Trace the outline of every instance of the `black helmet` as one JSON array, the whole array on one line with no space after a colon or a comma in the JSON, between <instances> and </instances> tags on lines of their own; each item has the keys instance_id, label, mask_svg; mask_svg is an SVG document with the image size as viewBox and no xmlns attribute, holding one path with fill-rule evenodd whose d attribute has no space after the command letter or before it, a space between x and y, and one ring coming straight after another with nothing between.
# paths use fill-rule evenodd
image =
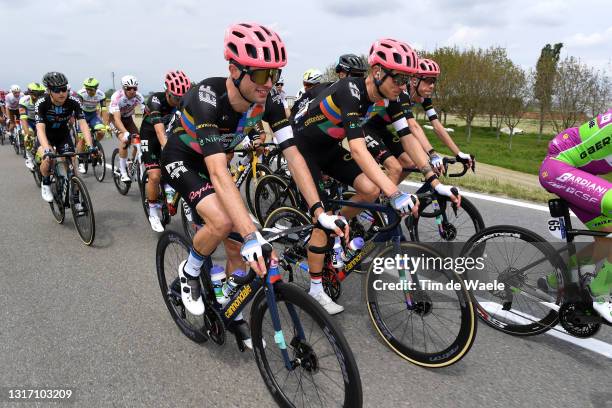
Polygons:
<instances>
[{"instance_id":1,"label":"black helmet","mask_svg":"<svg viewBox=\"0 0 612 408\"><path fill-rule=\"evenodd\" d=\"M363 59L358 56L354 54L343 54L339 59L335 69L336 73L343 71L351 74L366 74L368 67L366 63Z\"/></svg>"},{"instance_id":2,"label":"black helmet","mask_svg":"<svg viewBox=\"0 0 612 408\"><path fill-rule=\"evenodd\" d=\"M65 75L59 72L49 72L44 75L43 80L43 84L48 88L55 88L60 87L67 86L68 81Z\"/></svg>"}]
</instances>

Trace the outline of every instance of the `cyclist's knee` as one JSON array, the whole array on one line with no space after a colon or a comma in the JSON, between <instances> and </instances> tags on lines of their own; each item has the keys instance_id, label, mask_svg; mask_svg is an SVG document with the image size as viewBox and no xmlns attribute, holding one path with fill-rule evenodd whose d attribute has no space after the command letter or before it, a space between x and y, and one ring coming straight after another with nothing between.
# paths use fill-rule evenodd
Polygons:
<instances>
[{"instance_id":1,"label":"cyclist's knee","mask_svg":"<svg viewBox=\"0 0 612 408\"><path fill-rule=\"evenodd\" d=\"M384 161L384 166L387 171L389 178L397 184L401 181L401 175L403 171L402 165L400 164L398 160L393 157L391 157Z\"/></svg>"},{"instance_id":2,"label":"cyclist's knee","mask_svg":"<svg viewBox=\"0 0 612 408\"><path fill-rule=\"evenodd\" d=\"M358 181L355 186L356 191L362 199L366 201L371 202L375 201L378 197L380 193L379 188L363 173L358 179Z\"/></svg>"},{"instance_id":3,"label":"cyclist's knee","mask_svg":"<svg viewBox=\"0 0 612 408\"><path fill-rule=\"evenodd\" d=\"M150 182L157 184L159 184L161 179L161 170L157 168L158 169L149 169L148 172L148 177Z\"/></svg>"}]
</instances>

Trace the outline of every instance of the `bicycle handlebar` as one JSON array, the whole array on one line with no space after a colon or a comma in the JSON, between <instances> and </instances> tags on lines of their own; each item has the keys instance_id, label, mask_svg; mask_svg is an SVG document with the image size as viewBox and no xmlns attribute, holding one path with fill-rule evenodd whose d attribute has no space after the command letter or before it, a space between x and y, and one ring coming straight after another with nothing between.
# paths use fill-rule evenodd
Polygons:
<instances>
[{"instance_id":1,"label":"bicycle handlebar","mask_svg":"<svg viewBox=\"0 0 612 408\"><path fill-rule=\"evenodd\" d=\"M83 156L87 156L96 153L94 152L83 152L79 153L73 152L68 152L61 154L51 153L47 153L43 155L43 158L48 157L52 159L59 158L70 157L79 156L79 157Z\"/></svg>"}]
</instances>

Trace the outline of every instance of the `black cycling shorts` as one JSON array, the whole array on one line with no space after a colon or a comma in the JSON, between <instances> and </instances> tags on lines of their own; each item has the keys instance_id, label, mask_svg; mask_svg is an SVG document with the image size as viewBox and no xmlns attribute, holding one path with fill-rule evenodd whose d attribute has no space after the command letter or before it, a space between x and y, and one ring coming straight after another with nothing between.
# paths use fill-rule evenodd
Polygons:
<instances>
[{"instance_id":1,"label":"black cycling shorts","mask_svg":"<svg viewBox=\"0 0 612 408\"><path fill-rule=\"evenodd\" d=\"M382 143L386 152L385 158L378 163L383 163L385 159L391 155L397 158L403 153L405 152L400 140L399 136L395 135L386 129L381 129L367 124L363 126L364 133L372 138L378 143ZM370 150L370 146L368 144L368 149L376 159L374 155L374 151L379 152L375 150Z\"/></svg>"},{"instance_id":2,"label":"black cycling shorts","mask_svg":"<svg viewBox=\"0 0 612 408\"><path fill-rule=\"evenodd\" d=\"M321 197L325 196L321 175L321 171L346 185L353 186L355 179L362 173L361 169L352 157L349 151L345 149L335 140L324 146L312 143L307 136L298 135L294 136L298 149L304 158L313 179Z\"/></svg>"},{"instance_id":3,"label":"black cycling shorts","mask_svg":"<svg viewBox=\"0 0 612 408\"><path fill-rule=\"evenodd\" d=\"M174 188L193 210L195 210L199 202L208 195L215 193L210 177L202 156L183 144L176 135L172 135L168 140L165 147L162 152L160 161L163 181L169 184Z\"/></svg>"},{"instance_id":4,"label":"black cycling shorts","mask_svg":"<svg viewBox=\"0 0 612 408\"><path fill-rule=\"evenodd\" d=\"M153 126L145 122L144 121L140 129L141 147L143 158L143 162L146 169L157 169L160 167L161 145Z\"/></svg>"}]
</instances>

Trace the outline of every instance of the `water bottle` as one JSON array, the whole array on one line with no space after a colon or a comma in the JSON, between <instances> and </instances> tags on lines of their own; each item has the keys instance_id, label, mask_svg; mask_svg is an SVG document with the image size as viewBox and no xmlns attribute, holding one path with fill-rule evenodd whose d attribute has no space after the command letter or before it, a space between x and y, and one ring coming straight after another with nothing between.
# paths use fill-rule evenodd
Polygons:
<instances>
[{"instance_id":1,"label":"water bottle","mask_svg":"<svg viewBox=\"0 0 612 408\"><path fill-rule=\"evenodd\" d=\"M251 157L247 154L245 154L240 160L240 164L245 167L250 163L251 159Z\"/></svg>"},{"instance_id":2,"label":"water bottle","mask_svg":"<svg viewBox=\"0 0 612 408\"><path fill-rule=\"evenodd\" d=\"M332 262L332 266L337 269L341 268L345 265L343 260L344 256L344 251L341 244L341 240L340 237L335 237L335 239L333 249Z\"/></svg>"},{"instance_id":3,"label":"water bottle","mask_svg":"<svg viewBox=\"0 0 612 408\"><path fill-rule=\"evenodd\" d=\"M176 213L176 204L175 200L178 196L173 188L168 184L164 184L164 190L166 198L167 207L170 214L171 215L175 215Z\"/></svg>"},{"instance_id":4,"label":"water bottle","mask_svg":"<svg viewBox=\"0 0 612 408\"><path fill-rule=\"evenodd\" d=\"M218 265L214 265L210 270L210 275L211 281L217 302L223 306L228 302L229 298L226 297L224 293L224 284L226 280L225 272L223 267Z\"/></svg>"},{"instance_id":5,"label":"water bottle","mask_svg":"<svg viewBox=\"0 0 612 408\"><path fill-rule=\"evenodd\" d=\"M224 284L223 287L223 292L226 300L225 302L229 301L235 293L236 291L237 286L233 280L231 279L227 279ZM232 275L239 277L243 277L246 275L245 271L241 269L237 269Z\"/></svg>"},{"instance_id":6,"label":"water bottle","mask_svg":"<svg viewBox=\"0 0 612 408\"><path fill-rule=\"evenodd\" d=\"M353 258L353 257L358 251L362 249L365 243L364 239L361 237L357 237L352 240L349 243L347 247L347 251L345 253L345 261L347 261Z\"/></svg>"}]
</instances>

